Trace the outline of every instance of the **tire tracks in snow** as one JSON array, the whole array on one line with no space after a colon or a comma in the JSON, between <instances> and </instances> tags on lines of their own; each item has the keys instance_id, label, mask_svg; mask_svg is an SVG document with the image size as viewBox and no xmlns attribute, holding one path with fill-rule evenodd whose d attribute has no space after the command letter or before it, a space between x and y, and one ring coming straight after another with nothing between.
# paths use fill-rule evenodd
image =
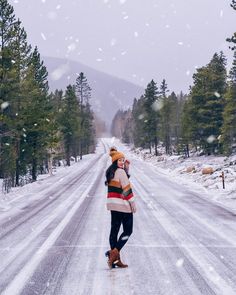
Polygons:
<instances>
[{"instance_id":1,"label":"tire tracks in snow","mask_svg":"<svg viewBox=\"0 0 236 295\"><path fill-rule=\"evenodd\" d=\"M92 198L87 196L93 193L98 181L100 181L100 175L98 175L94 182L91 183L77 202L73 206L66 215L47 238L42 245L29 261L22 268L19 273L15 273L15 277L10 280L9 284L2 294L10 294L8 295L16 294L31 294L39 292L38 294L44 294L49 285L53 288L58 287L60 279L69 260L69 256L71 256L73 252L73 247L66 250L67 254L63 251L58 256L58 252L53 253L54 250L59 248L64 249L63 245L65 246L70 244L74 238L75 232L79 233L82 229L86 220L83 218L91 202ZM33 286L34 291L32 291L32 286L27 285L27 281L32 280L34 281L34 275L39 279L36 279L37 284ZM53 294L54 291L51 289L49 294Z\"/></svg>"},{"instance_id":2,"label":"tire tracks in snow","mask_svg":"<svg viewBox=\"0 0 236 295\"><path fill-rule=\"evenodd\" d=\"M154 215L157 222L161 225L168 236L169 244L177 246L173 249L177 256L175 257L184 257L184 266L191 277L193 274L195 278L194 280L200 289L204 285L205 294L221 294L222 286L228 289L228 294L235 294L235 290L231 289L235 287L230 279L226 277L226 281L223 279L212 269L212 274L209 272L205 272L205 278L201 274L196 268L191 261L194 261L194 264L199 265L202 271L204 272L204 265L200 261L200 257L197 262L195 257L205 254L206 261L207 259L206 253L210 251L202 244L202 252L197 254L196 251L194 253L190 253L188 246L178 247L179 243L181 245L183 240L189 240L196 245L199 245L199 241L193 235L198 233L190 233L187 229L186 223L181 222L181 216L175 215L175 211L179 212L181 209L180 205L172 198L169 203L162 198L156 200L152 197L152 202L155 202L154 206L149 204L150 197L147 198L151 193L140 180L135 177L134 186L139 193L143 202L151 209L150 212ZM192 223L191 218L188 221L190 225L198 226L198 224ZM222 261L218 261L222 268L224 268ZM184 211L185 215L190 214L192 213ZM145 174L141 180L145 182ZM134 167L134 170L138 171L140 170ZM159 213L157 212L158 208L161 209ZM208 282L204 279L206 278L211 282ZM208 264L210 268L212 263ZM233 273L231 273L231 277L233 277ZM214 279L217 278L218 282ZM178 235L176 234L178 229ZM199 247L195 247L196 250ZM176 230L172 229L176 228Z\"/></svg>"},{"instance_id":3,"label":"tire tracks in snow","mask_svg":"<svg viewBox=\"0 0 236 295\"><path fill-rule=\"evenodd\" d=\"M13 233L13 231L18 229L18 227L27 222L32 218L36 217L37 219L37 214L44 210L48 207L52 205L57 202L59 203L61 198L63 197L63 194L73 187L78 185L78 181L82 180L82 178L86 176L86 170L91 168L102 156L102 154L97 157L93 161L88 163L81 172L74 177L70 182L64 183L60 183L60 185L63 185L63 188L59 191L54 188L48 191L40 200L28 205L23 208L22 212L16 215L12 218L1 225L0 230L1 230L0 235L0 241L8 235ZM67 180L70 176L66 177L67 178L62 180Z\"/></svg>"}]
</instances>

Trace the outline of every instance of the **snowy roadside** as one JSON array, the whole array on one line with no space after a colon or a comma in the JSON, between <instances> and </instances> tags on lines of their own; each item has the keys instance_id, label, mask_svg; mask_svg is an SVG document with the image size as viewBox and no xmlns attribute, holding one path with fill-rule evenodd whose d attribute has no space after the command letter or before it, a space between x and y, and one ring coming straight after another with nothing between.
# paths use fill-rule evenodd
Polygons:
<instances>
[{"instance_id":1,"label":"snowy roadside","mask_svg":"<svg viewBox=\"0 0 236 295\"><path fill-rule=\"evenodd\" d=\"M78 160L79 162L71 161L71 166L64 166L56 167L53 171L53 175L47 174L39 175L37 181L25 185L20 187L11 188L11 191L7 194L3 192L2 187L2 179L0 179L0 219L4 217L4 212L8 212L10 209L12 214L23 206L34 200L40 199L45 194L47 190L51 190L52 186L57 186L59 182L63 181L66 178L70 179L73 175L77 175L80 170L81 172L91 159L94 158L95 154L92 154L84 155L82 161ZM98 142L96 148L96 154L100 154L104 153L104 145L102 141Z\"/></svg>"},{"instance_id":2,"label":"snowy roadside","mask_svg":"<svg viewBox=\"0 0 236 295\"><path fill-rule=\"evenodd\" d=\"M232 209L236 209L236 156L227 157L205 156L191 156L190 158L184 159L179 156L156 156L148 154L146 150L135 149L131 150L133 154L158 168L160 172L168 176L172 179L192 189L202 192L202 197L207 197ZM213 173L209 174L203 174L202 172L204 168L213 168ZM225 182L225 189L223 189L222 176L221 178L222 172L224 172Z\"/></svg>"},{"instance_id":3,"label":"snowy roadside","mask_svg":"<svg viewBox=\"0 0 236 295\"><path fill-rule=\"evenodd\" d=\"M56 167L53 171L53 175L51 176L48 174L39 175L38 180L32 183L27 184L21 187L12 188L10 192L6 194L1 189L0 194L0 211L8 211L14 207L14 202L20 203L22 207L26 203L27 203L33 199L35 200L41 197L41 191L46 188L49 189L54 185L57 185L57 183L62 181L66 177L70 175L78 173L78 171L82 170L87 163L95 154L91 154L83 156L83 160L76 163L73 160L70 167L64 166ZM0 186L2 189L2 178L0 181Z\"/></svg>"},{"instance_id":4,"label":"snowy roadside","mask_svg":"<svg viewBox=\"0 0 236 295\"><path fill-rule=\"evenodd\" d=\"M144 160L145 162L149 163L160 173L190 189L196 191L201 194L202 197L209 199L209 198L227 208L236 210L236 155L230 157L220 156L201 156L191 155L191 157L185 159L181 156L173 155L175 156L168 156L164 154L160 156L151 155L148 150L139 148L135 149L128 145L122 144L122 151L126 153L128 157ZM203 168L213 168L213 174L202 174ZM225 189L223 189L221 173L224 172L225 180ZM113 139L114 145L118 146L122 143L117 139Z\"/></svg>"}]
</instances>

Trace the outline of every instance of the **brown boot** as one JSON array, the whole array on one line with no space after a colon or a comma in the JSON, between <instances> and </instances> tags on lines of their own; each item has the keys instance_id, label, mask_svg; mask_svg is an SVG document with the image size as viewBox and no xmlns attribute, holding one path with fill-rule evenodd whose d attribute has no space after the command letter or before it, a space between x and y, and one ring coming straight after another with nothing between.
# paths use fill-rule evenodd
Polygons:
<instances>
[{"instance_id":1,"label":"brown boot","mask_svg":"<svg viewBox=\"0 0 236 295\"><path fill-rule=\"evenodd\" d=\"M109 268L113 268L112 267L113 264L117 265L115 264L119 261L118 257L119 259L119 252L117 248L115 248L109 251L109 255L108 264Z\"/></svg>"},{"instance_id":2,"label":"brown boot","mask_svg":"<svg viewBox=\"0 0 236 295\"><path fill-rule=\"evenodd\" d=\"M123 268L127 268L128 266L129 265L125 264L121 261L120 255L119 253L118 260L118 261L115 265L118 267Z\"/></svg>"}]
</instances>

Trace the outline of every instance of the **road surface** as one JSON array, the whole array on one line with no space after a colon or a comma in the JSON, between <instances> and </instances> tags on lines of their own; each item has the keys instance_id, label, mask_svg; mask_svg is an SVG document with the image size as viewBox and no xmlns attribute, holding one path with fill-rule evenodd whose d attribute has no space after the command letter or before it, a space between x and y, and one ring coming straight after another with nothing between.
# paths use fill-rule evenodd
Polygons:
<instances>
[{"instance_id":1,"label":"road surface","mask_svg":"<svg viewBox=\"0 0 236 295\"><path fill-rule=\"evenodd\" d=\"M108 149L111 144L110 139L102 139L95 154L70 168L59 178L54 176L42 182L38 190L29 197L24 196L12 202L12 209L7 212L0 212L0 294L6 295L63 294L70 295L101 294L120 295L124 294L193 295L203 294L236 295L236 218L235 214L175 182L159 172L149 164L131 157L131 181L137 200L138 211L134 216L134 232L121 252L122 260L130 266L126 269L108 269L104 253L109 247L108 241L110 221L110 213L105 209L106 189L104 185L104 173L109 164Z\"/></svg>"}]
</instances>

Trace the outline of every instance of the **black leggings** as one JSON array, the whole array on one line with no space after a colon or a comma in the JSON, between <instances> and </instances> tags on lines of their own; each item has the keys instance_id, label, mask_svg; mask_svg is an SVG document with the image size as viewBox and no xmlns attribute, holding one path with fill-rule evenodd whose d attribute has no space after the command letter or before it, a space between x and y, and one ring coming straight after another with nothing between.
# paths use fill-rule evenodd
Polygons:
<instances>
[{"instance_id":1,"label":"black leggings","mask_svg":"<svg viewBox=\"0 0 236 295\"><path fill-rule=\"evenodd\" d=\"M133 213L127 213L115 211L111 211L111 228L109 240L111 249L117 248L120 251L127 241L132 233L133 227ZM123 231L118 240L118 235L121 224L123 225Z\"/></svg>"}]
</instances>

